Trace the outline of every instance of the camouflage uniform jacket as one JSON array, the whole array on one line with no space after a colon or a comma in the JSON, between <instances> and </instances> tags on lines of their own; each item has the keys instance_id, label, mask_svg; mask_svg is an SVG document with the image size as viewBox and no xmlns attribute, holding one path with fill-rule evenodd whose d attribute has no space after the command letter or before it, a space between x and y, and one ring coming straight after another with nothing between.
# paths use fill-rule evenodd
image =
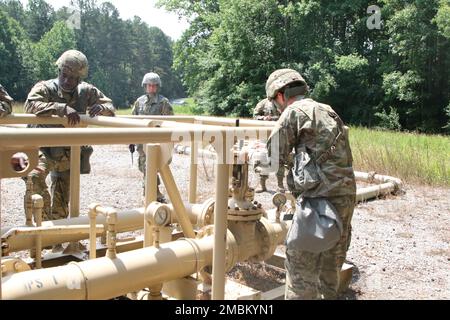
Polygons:
<instances>
[{"instance_id":1,"label":"camouflage uniform jacket","mask_svg":"<svg viewBox=\"0 0 450 320\"><path fill-rule=\"evenodd\" d=\"M111 100L95 87L82 81L72 93L67 93L61 90L58 84L58 78L53 80L43 81L36 84L30 92L24 106L26 112L42 116L48 116L57 115L61 117L65 116L65 109L66 105L72 107L80 114L86 114L89 107L97 104L101 105L105 108L100 114L104 116L115 116L115 109ZM70 147L44 147L40 149L49 159L54 161L55 171L64 171L69 169L70 151ZM29 127L36 128L56 128L65 127L62 125L29 125Z\"/></svg>"},{"instance_id":2,"label":"camouflage uniform jacket","mask_svg":"<svg viewBox=\"0 0 450 320\"><path fill-rule=\"evenodd\" d=\"M58 78L53 80L43 81L38 83L33 87L28 96L24 107L26 112L42 116L46 116L57 115L61 117L65 116L65 109L66 105L72 107L80 114L87 114L88 108L97 104L101 105L105 108L100 115L107 116L115 116L115 109L111 100L95 87L82 81L77 87L73 93L67 93L61 90L58 84ZM61 125L38 125L34 127L64 127Z\"/></svg>"},{"instance_id":3,"label":"camouflage uniform jacket","mask_svg":"<svg viewBox=\"0 0 450 320\"><path fill-rule=\"evenodd\" d=\"M12 111L11 101L10 101L6 98L10 96L8 94L2 85L0 85L0 117L6 116L7 115L11 113Z\"/></svg>"},{"instance_id":4,"label":"camouflage uniform jacket","mask_svg":"<svg viewBox=\"0 0 450 320\"><path fill-rule=\"evenodd\" d=\"M135 103L132 110L132 115L174 115L172 107L168 99L161 95L160 94L153 96L147 94L138 98Z\"/></svg>"},{"instance_id":5,"label":"camouflage uniform jacket","mask_svg":"<svg viewBox=\"0 0 450 320\"><path fill-rule=\"evenodd\" d=\"M254 119L259 120L263 119L266 116L271 116L274 121L278 120L280 114L275 105L266 98L260 101L255 108L253 114Z\"/></svg>"},{"instance_id":6,"label":"camouflage uniform jacket","mask_svg":"<svg viewBox=\"0 0 450 320\"><path fill-rule=\"evenodd\" d=\"M338 122L333 116L340 120L337 115L330 106L316 102L311 99L299 99L284 110L273 131L268 141L267 146L270 157L271 155L271 145L276 138L279 137L279 146L280 162L288 163L287 161L289 153L294 149L299 150L300 148L306 150L312 159L317 159L329 151L336 137L340 131ZM323 163L317 165L322 174L327 178L315 187L304 192L301 196L306 197L329 197L351 195L356 194L356 187L354 174L352 166L352 157L347 134L344 134L342 139L336 141L334 150ZM345 131L341 122L341 130Z\"/></svg>"}]
</instances>

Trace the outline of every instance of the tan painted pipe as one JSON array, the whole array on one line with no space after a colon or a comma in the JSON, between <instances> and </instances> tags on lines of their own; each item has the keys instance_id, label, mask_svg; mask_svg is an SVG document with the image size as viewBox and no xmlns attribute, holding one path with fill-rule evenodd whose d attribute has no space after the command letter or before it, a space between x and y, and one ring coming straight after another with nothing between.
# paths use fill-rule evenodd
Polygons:
<instances>
[{"instance_id":1,"label":"tan painted pipe","mask_svg":"<svg viewBox=\"0 0 450 320\"><path fill-rule=\"evenodd\" d=\"M356 202L360 202L368 200L375 198L379 197L377 196L388 194L393 192L397 189L395 184L391 183L393 182L389 182L383 184L372 186L361 188L357 190L356 197Z\"/></svg>"},{"instance_id":2,"label":"tan painted pipe","mask_svg":"<svg viewBox=\"0 0 450 320\"><path fill-rule=\"evenodd\" d=\"M131 292L138 291L146 287L172 280L181 278L198 271L211 261L212 251L212 236L200 240L194 239L189 241L181 240L161 245L159 249L152 247L140 249L118 254L116 259L111 259L104 257L77 263L71 263L66 266L13 274L3 283L3 298L8 300L27 299L44 299L48 300L61 299L75 300L86 299L110 299Z\"/></svg>"},{"instance_id":3,"label":"tan painted pipe","mask_svg":"<svg viewBox=\"0 0 450 320\"><path fill-rule=\"evenodd\" d=\"M40 124L59 125L63 125L67 126L68 124L67 118L58 117L58 116L41 117L31 114L14 114L0 119L0 124Z\"/></svg>"},{"instance_id":4,"label":"tan painted pipe","mask_svg":"<svg viewBox=\"0 0 450 320\"><path fill-rule=\"evenodd\" d=\"M214 240L212 235L201 239L183 239L160 245L159 249L152 247L140 249L118 254L116 259L100 258L77 263L73 262L65 266L18 273L10 276L3 282L3 298L11 300L26 299L71 300L82 299L109 299L168 281L181 278L197 272L206 266L211 265ZM245 259L262 254L261 248L255 246L250 250L244 244L238 245L233 235L229 232L227 241L230 249L236 251L229 254L236 256L239 251L248 253ZM289 226L285 223L278 224L274 223L267 231L270 237L280 245L284 240Z\"/></svg>"},{"instance_id":5,"label":"tan painted pipe","mask_svg":"<svg viewBox=\"0 0 450 320\"><path fill-rule=\"evenodd\" d=\"M145 202L144 207L146 208L153 202L157 200L157 179L158 169L160 161L161 153L160 145L154 144L148 144L145 146L146 158L146 164L145 187ZM144 219L144 247L148 247L153 245L153 226L149 223L148 219Z\"/></svg>"},{"instance_id":6,"label":"tan painted pipe","mask_svg":"<svg viewBox=\"0 0 450 320\"><path fill-rule=\"evenodd\" d=\"M151 128L84 128L86 129L77 128L45 129L47 128L7 130L0 128L0 134L2 138L0 141L0 147L10 148L14 148L45 146L51 147L53 146L76 145L80 146L85 145L120 144L161 142L171 142L174 136L174 130ZM180 130L180 134L186 134L186 132Z\"/></svg>"},{"instance_id":7,"label":"tan painted pipe","mask_svg":"<svg viewBox=\"0 0 450 320\"><path fill-rule=\"evenodd\" d=\"M138 115L140 116L134 115L117 115L116 118L121 119L135 119L133 120L144 119L157 120L161 122L166 121L164 120L174 121L178 122L191 124L194 123L194 117L192 116L176 116L178 115L172 116L164 116Z\"/></svg>"},{"instance_id":8,"label":"tan painted pipe","mask_svg":"<svg viewBox=\"0 0 450 320\"><path fill-rule=\"evenodd\" d=\"M96 257L96 248L97 248L96 244L97 238L96 236L97 234L95 230L97 214L96 209L97 206L100 206L97 204L91 204L89 207L89 255L89 259L95 259Z\"/></svg>"},{"instance_id":9,"label":"tan painted pipe","mask_svg":"<svg viewBox=\"0 0 450 320\"><path fill-rule=\"evenodd\" d=\"M210 134L219 133L231 135L245 134L248 129L244 128L221 128L220 131L200 128L193 129L173 128L172 129L160 128L60 128L15 129L13 130L0 128L0 134L2 138L0 141L0 148L9 148L17 149L29 147L51 146L68 146L121 144L139 143L137 144L178 142L187 135L191 135L191 142L196 135L202 137L203 134ZM261 127L254 128L255 137L264 136L269 132L267 128Z\"/></svg>"},{"instance_id":10,"label":"tan painted pipe","mask_svg":"<svg viewBox=\"0 0 450 320\"><path fill-rule=\"evenodd\" d=\"M160 169L160 173L169 196L173 206L175 210L174 210L179 222L183 232L186 237L191 238L195 238L195 235L192 224L188 216L180 194L175 182L171 171L168 164L164 164Z\"/></svg>"},{"instance_id":11,"label":"tan painted pipe","mask_svg":"<svg viewBox=\"0 0 450 320\"><path fill-rule=\"evenodd\" d=\"M138 208L118 213L118 222L116 227L118 233L138 230L144 228L144 208ZM5 228L1 230L2 238L6 239L9 248L9 252L14 252L28 249L33 247L34 240L33 236L24 234L16 234L11 231L17 228ZM83 240L88 238L88 232L71 232L67 231L50 235L45 233L42 236L42 242L44 246L54 245L60 243ZM72 219L63 219L43 222L43 228L70 228L71 225L75 228L83 226L94 225L89 216L82 216ZM209 202L204 204L193 204L185 203L185 210L192 224L196 225L200 222L199 218L211 204ZM106 225L106 218L102 216L98 216L96 224ZM173 212L172 217L172 223L178 222L177 216ZM173 211L175 210L172 204L168 206ZM99 230L96 235L99 236L100 232Z\"/></svg>"},{"instance_id":12,"label":"tan painted pipe","mask_svg":"<svg viewBox=\"0 0 450 320\"><path fill-rule=\"evenodd\" d=\"M88 207L90 208L89 212L90 226L89 230L90 248L90 259L96 258L96 237L94 232L95 228L96 216L101 215L106 218L107 231L106 236L107 247L106 256L111 259L115 258L117 253L116 248L116 235L117 215L117 211L112 208L103 207L97 204L93 204Z\"/></svg>"},{"instance_id":13,"label":"tan painted pipe","mask_svg":"<svg viewBox=\"0 0 450 320\"><path fill-rule=\"evenodd\" d=\"M112 127L150 127L156 122L143 119L132 119L113 117L97 116L99 117L92 118L86 115L80 115L80 124L76 127L90 125ZM38 124L63 125L69 127L67 117L50 116L48 117L37 116L33 114L16 114L0 119L0 124L8 124L6 125L19 124L23 125L30 124Z\"/></svg>"},{"instance_id":14,"label":"tan painted pipe","mask_svg":"<svg viewBox=\"0 0 450 320\"><path fill-rule=\"evenodd\" d=\"M157 126L158 122L142 119L130 119L124 118L110 117L100 116L92 118L88 116L84 116L80 116L81 120L81 124L86 125L102 126L105 127L129 128L136 127L134 128L145 127L152 127Z\"/></svg>"},{"instance_id":15,"label":"tan painted pipe","mask_svg":"<svg viewBox=\"0 0 450 320\"><path fill-rule=\"evenodd\" d=\"M206 125L221 126L236 127L236 120L239 120L239 127L266 127L273 128L277 122L273 121L263 121L248 119L235 119L214 117L202 116L117 116L122 117L134 119L151 119L163 121L174 121L194 124L199 125Z\"/></svg>"},{"instance_id":16,"label":"tan painted pipe","mask_svg":"<svg viewBox=\"0 0 450 320\"><path fill-rule=\"evenodd\" d=\"M400 179L393 177L382 175L373 174L362 172L357 172L356 170L355 175L356 180L363 181L370 183L379 183L379 185L371 186L357 189L356 201L359 202L364 201L378 197L378 196L388 194L396 191L397 190L401 189L403 183Z\"/></svg>"},{"instance_id":17,"label":"tan painted pipe","mask_svg":"<svg viewBox=\"0 0 450 320\"><path fill-rule=\"evenodd\" d=\"M125 232L138 230L143 228L144 207L139 209L123 211L118 216L117 232ZM86 232L73 234L50 235L42 234L42 241L43 247L60 243L77 241L89 238L87 229ZM34 236L28 235L19 235L11 237L5 240L9 247L9 252L14 252L28 249L34 247ZM70 225L79 226L84 226L88 227L90 223L88 216L81 216L77 218L56 220L43 222L43 227L62 227ZM106 225L106 217L100 215L97 219L97 224ZM6 228L2 230L1 229L2 239L7 232L14 228Z\"/></svg>"},{"instance_id":18,"label":"tan painted pipe","mask_svg":"<svg viewBox=\"0 0 450 320\"><path fill-rule=\"evenodd\" d=\"M383 183L391 182L397 184L400 189L403 183L401 179L385 175L374 174L370 173L355 171L355 176L356 180L359 180L374 183L372 182Z\"/></svg>"},{"instance_id":19,"label":"tan painted pipe","mask_svg":"<svg viewBox=\"0 0 450 320\"><path fill-rule=\"evenodd\" d=\"M81 160L80 158L81 154L81 150L80 146L72 146L70 154L70 179L69 202L69 214L70 218L75 218L79 216L80 206L80 166ZM78 242L71 242L68 246L68 251L75 252L78 248Z\"/></svg>"},{"instance_id":20,"label":"tan painted pipe","mask_svg":"<svg viewBox=\"0 0 450 320\"><path fill-rule=\"evenodd\" d=\"M42 226L42 219L44 203L42 196L36 194L32 196L33 208L33 215L36 222L36 225L38 228ZM42 238L41 234L38 233L36 236L35 259L35 265L36 269L41 269L42 267Z\"/></svg>"},{"instance_id":21,"label":"tan painted pipe","mask_svg":"<svg viewBox=\"0 0 450 320\"><path fill-rule=\"evenodd\" d=\"M46 226L36 227L15 227L7 231L1 238L7 238L11 236L24 235L64 235L83 234L87 234L89 231L87 226L83 225L67 225L69 226L48 227L50 226L44 227ZM96 233L99 234L104 232L104 226L99 224L94 226L94 230L96 230Z\"/></svg>"},{"instance_id":22,"label":"tan painted pipe","mask_svg":"<svg viewBox=\"0 0 450 320\"><path fill-rule=\"evenodd\" d=\"M110 258L111 259L115 259L117 255L116 245L117 241L116 236L117 212L116 211L109 211L107 214L107 248L106 257Z\"/></svg>"},{"instance_id":23,"label":"tan painted pipe","mask_svg":"<svg viewBox=\"0 0 450 320\"><path fill-rule=\"evenodd\" d=\"M26 226L33 226L33 216L32 212L33 208L32 198L33 192L33 183L32 179L27 179L26 185L25 202L25 210L26 222Z\"/></svg>"},{"instance_id":24,"label":"tan painted pipe","mask_svg":"<svg viewBox=\"0 0 450 320\"><path fill-rule=\"evenodd\" d=\"M80 208L80 161L81 150L80 146L71 146L70 173L70 193L69 214L70 218L75 218L79 216Z\"/></svg>"},{"instance_id":25,"label":"tan painted pipe","mask_svg":"<svg viewBox=\"0 0 450 320\"><path fill-rule=\"evenodd\" d=\"M227 230L228 197L229 179L229 165L225 164L216 164L216 185L215 187L216 195L214 217L214 245L212 271L212 300L223 300L225 296L225 288L226 274L225 276L227 238L226 236Z\"/></svg>"}]
</instances>

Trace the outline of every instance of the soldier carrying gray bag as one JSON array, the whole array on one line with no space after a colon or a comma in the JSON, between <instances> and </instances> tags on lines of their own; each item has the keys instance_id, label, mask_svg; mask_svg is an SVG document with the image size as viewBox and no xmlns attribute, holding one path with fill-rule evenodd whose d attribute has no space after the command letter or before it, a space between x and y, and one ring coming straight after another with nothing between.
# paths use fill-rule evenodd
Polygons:
<instances>
[{"instance_id":1,"label":"soldier carrying gray bag","mask_svg":"<svg viewBox=\"0 0 450 320\"><path fill-rule=\"evenodd\" d=\"M306 98L309 88L305 80L297 71L290 69L279 69L271 74L266 83L266 97L276 105L281 115L267 143L268 155L272 163L289 163L289 154L295 149L295 156L290 165L287 181L289 189L297 199L297 205L291 226L286 239L286 284L285 299L336 299L340 273L350 241L351 220L355 204L356 186L352 163L352 157L347 132L341 119L331 107Z\"/></svg>"}]
</instances>

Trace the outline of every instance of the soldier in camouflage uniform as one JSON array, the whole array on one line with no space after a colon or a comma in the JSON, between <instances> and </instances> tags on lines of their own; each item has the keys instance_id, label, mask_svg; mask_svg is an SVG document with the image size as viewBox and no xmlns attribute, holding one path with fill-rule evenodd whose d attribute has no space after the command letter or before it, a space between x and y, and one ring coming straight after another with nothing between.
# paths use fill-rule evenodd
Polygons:
<instances>
[{"instance_id":1,"label":"soldier in camouflage uniform","mask_svg":"<svg viewBox=\"0 0 450 320\"><path fill-rule=\"evenodd\" d=\"M254 119L258 120L271 121L278 121L280 114L279 112L272 102L265 98L258 103L254 110L253 115ZM278 184L277 192L285 192L283 181L284 179L284 173L285 169L283 164L281 164L278 170L276 175ZM260 174L260 184L261 188L255 191L257 193L267 192L266 184L267 178L268 180L268 175Z\"/></svg>"},{"instance_id":2,"label":"soldier in camouflage uniform","mask_svg":"<svg viewBox=\"0 0 450 320\"><path fill-rule=\"evenodd\" d=\"M174 115L173 109L168 99L161 95L159 92L162 85L161 80L158 74L152 72L145 75L143 79L142 84L146 91L146 94L138 98L135 103L132 110L132 115L159 115L168 116ZM139 156L138 163L139 169L144 175L144 181L145 179L146 157L144 149L142 144L138 144L137 149ZM165 196L159 191L160 179L158 175L157 184L157 201L165 203L166 201ZM134 150L134 145L130 145L130 150Z\"/></svg>"},{"instance_id":3,"label":"soldier in camouflage uniform","mask_svg":"<svg viewBox=\"0 0 450 320\"><path fill-rule=\"evenodd\" d=\"M102 92L92 85L81 81L88 75L88 61L84 54L75 50L69 50L62 54L56 63L59 73L58 78L37 83L30 92L24 106L26 112L46 117L56 115L60 117L67 117L70 127L80 123L80 114L88 114L92 117L101 115L108 116L115 116L115 110L111 100L105 96ZM54 220L67 218L70 186L70 147L44 147L40 149L38 167L31 172L25 180L32 179L32 192L42 195L44 201L44 220ZM57 128L65 126L59 125L29 125L35 128ZM82 155L93 153L91 146L82 146ZM49 173L51 174L51 198L45 180Z\"/></svg>"},{"instance_id":4,"label":"soldier in camouflage uniform","mask_svg":"<svg viewBox=\"0 0 450 320\"><path fill-rule=\"evenodd\" d=\"M337 244L329 250L319 253L297 250L287 250L285 264L287 272L285 299L336 299L340 272L350 241L351 220L355 204L356 186L352 163L352 156L346 131L341 120L331 107L304 97L308 90L306 82L298 72L290 69L280 69L271 74L266 83L266 92L269 99L273 101L282 114L275 128L270 137L267 145L269 156L274 157L271 153L271 144L279 138L279 155L281 160L286 159L292 150L306 150L316 164L317 173L321 178L321 182L314 187L300 193L295 188L295 184L290 183L288 174L288 187L298 198L325 198L330 201L335 208L342 222L343 226L341 237Z\"/></svg>"},{"instance_id":5,"label":"soldier in camouflage uniform","mask_svg":"<svg viewBox=\"0 0 450 320\"><path fill-rule=\"evenodd\" d=\"M0 118L5 116L11 113L12 111L12 104L13 100L9 95L3 86L0 83Z\"/></svg>"},{"instance_id":6,"label":"soldier in camouflage uniform","mask_svg":"<svg viewBox=\"0 0 450 320\"><path fill-rule=\"evenodd\" d=\"M14 100L7 92L5 88L0 84L0 118L4 117L12 113L12 104ZM21 153L13 155L11 160L11 164L14 170L18 172L25 170L28 164L28 159Z\"/></svg>"}]
</instances>

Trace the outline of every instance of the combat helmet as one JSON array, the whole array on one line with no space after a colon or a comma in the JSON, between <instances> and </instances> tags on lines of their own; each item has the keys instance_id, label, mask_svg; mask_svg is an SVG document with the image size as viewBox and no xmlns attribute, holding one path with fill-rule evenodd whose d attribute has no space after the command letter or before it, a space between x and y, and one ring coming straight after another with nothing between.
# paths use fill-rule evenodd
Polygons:
<instances>
[{"instance_id":1,"label":"combat helmet","mask_svg":"<svg viewBox=\"0 0 450 320\"><path fill-rule=\"evenodd\" d=\"M151 72L152 73L147 73L143 78L142 85L143 87L148 84L156 84L160 89L162 86L161 79L159 75L157 73Z\"/></svg>"},{"instance_id":2,"label":"combat helmet","mask_svg":"<svg viewBox=\"0 0 450 320\"><path fill-rule=\"evenodd\" d=\"M292 69L278 69L271 74L268 79L266 83L266 94L268 99L270 100L274 99L278 92L283 88L288 86L298 88L295 93L302 94L306 94L309 88L306 82L302 76L296 71Z\"/></svg>"},{"instance_id":3,"label":"combat helmet","mask_svg":"<svg viewBox=\"0 0 450 320\"><path fill-rule=\"evenodd\" d=\"M57 61L56 64L59 70L63 70L63 69L67 70L72 74L77 76L81 79L87 78L88 73L88 61L86 57L82 52L75 50L69 50L64 52Z\"/></svg>"}]
</instances>

